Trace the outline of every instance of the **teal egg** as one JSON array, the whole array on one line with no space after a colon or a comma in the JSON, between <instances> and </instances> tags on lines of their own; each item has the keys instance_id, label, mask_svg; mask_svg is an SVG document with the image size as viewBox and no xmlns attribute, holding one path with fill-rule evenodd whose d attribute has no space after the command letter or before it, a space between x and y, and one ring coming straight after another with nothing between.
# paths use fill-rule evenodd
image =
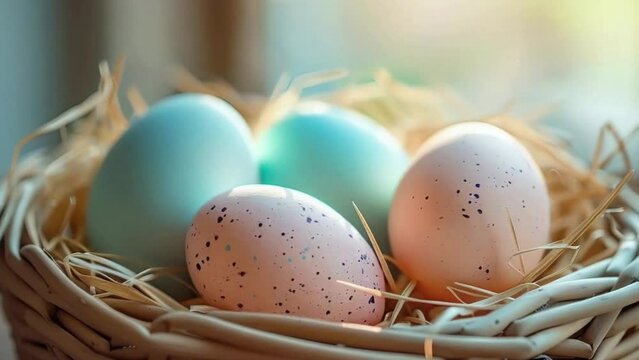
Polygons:
<instances>
[{"instance_id":1,"label":"teal egg","mask_svg":"<svg viewBox=\"0 0 639 360\"><path fill-rule=\"evenodd\" d=\"M140 119L134 120L131 126L111 148L96 176L90 191L86 216L87 236L93 250L122 256L144 267L185 267L184 236L193 217L201 206L213 197L236 186L258 182L258 168L249 129L240 114L224 101L207 95L183 94L170 97L151 107Z\"/></svg>"},{"instance_id":2,"label":"teal egg","mask_svg":"<svg viewBox=\"0 0 639 360\"><path fill-rule=\"evenodd\" d=\"M258 154L260 162L260 176L263 183L292 188L309 194L328 204L348 220L366 237L363 227L352 206L352 202L356 203L364 215L382 249L388 254L387 229L387 215L394 192L408 164L408 157L399 142L384 128L360 113L319 102L310 102L299 105L266 131L258 141Z\"/></svg>"}]
</instances>

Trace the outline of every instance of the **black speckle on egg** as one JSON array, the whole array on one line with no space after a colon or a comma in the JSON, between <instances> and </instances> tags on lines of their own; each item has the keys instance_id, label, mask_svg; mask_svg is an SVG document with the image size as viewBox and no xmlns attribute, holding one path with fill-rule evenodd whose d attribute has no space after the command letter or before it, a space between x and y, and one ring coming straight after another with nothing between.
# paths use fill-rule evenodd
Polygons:
<instances>
[{"instance_id":1,"label":"black speckle on egg","mask_svg":"<svg viewBox=\"0 0 639 360\"><path fill-rule=\"evenodd\" d=\"M243 309L243 304L242 303L238 303L237 306L237 307L241 309L242 307Z\"/></svg>"},{"instance_id":2,"label":"black speckle on egg","mask_svg":"<svg viewBox=\"0 0 639 360\"><path fill-rule=\"evenodd\" d=\"M200 263L198 263L197 262L196 267L199 272L201 270L201 266Z\"/></svg>"},{"instance_id":3,"label":"black speckle on egg","mask_svg":"<svg viewBox=\"0 0 639 360\"><path fill-rule=\"evenodd\" d=\"M465 214L462 215L463 217L468 219L469 217L469 215Z\"/></svg>"},{"instance_id":4,"label":"black speckle on egg","mask_svg":"<svg viewBox=\"0 0 639 360\"><path fill-rule=\"evenodd\" d=\"M311 223L312 221L313 220L309 217L307 217L306 220L307 223Z\"/></svg>"},{"instance_id":5,"label":"black speckle on egg","mask_svg":"<svg viewBox=\"0 0 639 360\"><path fill-rule=\"evenodd\" d=\"M483 213L482 209L477 209L477 211L480 215L481 214Z\"/></svg>"},{"instance_id":6,"label":"black speckle on egg","mask_svg":"<svg viewBox=\"0 0 639 360\"><path fill-rule=\"evenodd\" d=\"M475 186L476 188L480 188L480 184L478 183L476 183Z\"/></svg>"},{"instance_id":7,"label":"black speckle on egg","mask_svg":"<svg viewBox=\"0 0 639 360\"><path fill-rule=\"evenodd\" d=\"M244 271L240 271L238 274L242 277L244 277L246 274L246 272Z\"/></svg>"},{"instance_id":8,"label":"black speckle on egg","mask_svg":"<svg viewBox=\"0 0 639 360\"><path fill-rule=\"evenodd\" d=\"M373 304L375 303L375 299L374 296L371 296L368 301L369 304Z\"/></svg>"},{"instance_id":9,"label":"black speckle on egg","mask_svg":"<svg viewBox=\"0 0 639 360\"><path fill-rule=\"evenodd\" d=\"M221 223L223 221L223 217L219 216L218 215L217 222L217 223Z\"/></svg>"},{"instance_id":10,"label":"black speckle on egg","mask_svg":"<svg viewBox=\"0 0 639 360\"><path fill-rule=\"evenodd\" d=\"M208 241L205 243L205 245L207 248L210 247L211 243L212 242Z\"/></svg>"}]
</instances>

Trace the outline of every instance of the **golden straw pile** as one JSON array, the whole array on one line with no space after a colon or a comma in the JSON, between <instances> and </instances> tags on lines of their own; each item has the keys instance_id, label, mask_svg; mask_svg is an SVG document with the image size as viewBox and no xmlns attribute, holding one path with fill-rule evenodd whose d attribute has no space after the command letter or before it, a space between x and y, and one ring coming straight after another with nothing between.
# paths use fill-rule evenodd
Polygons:
<instances>
[{"instance_id":1,"label":"golden straw pile","mask_svg":"<svg viewBox=\"0 0 639 360\"><path fill-rule=\"evenodd\" d=\"M450 91L435 91L425 87L407 86L393 80L387 72L380 70L375 75L375 82L354 85L314 97L356 110L369 116L388 128L401 139L409 152L414 153L427 137L444 127L458 121L483 121L500 127L519 139L531 153L543 172L551 196L552 212L551 238L554 242L540 249L522 249L522 251L546 251L546 256L540 265L526 274L522 283L541 285L577 269L614 255L620 242L603 229L607 226L617 226L614 217L609 215L624 210L620 208L609 208L621 191L624 201L615 203L639 211L639 196L624 185L631 180L633 173L624 145L624 140L610 123L601 129L597 147L590 166L577 160L568 153L565 143L539 130L535 123L539 116L520 119L502 113L479 118L470 117L469 106ZM258 134L281 114L301 100L299 95L304 88L344 77L345 73L341 71L307 75L292 81L286 90L280 90L282 86L278 86L272 98L257 111L255 102L243 102L242 97L223 82L202 83L184 70L177 77L178 89L185 92L203 92L223 98L238 108L249 121ZM625 168L624 176L617 177L604 171L616 156L622 157ZM617 143L613 152L602 155L602 144L606 136L610 136ZM407 279L400 279L403 288L411 283ZM485 290L474 294L483 298L487 296ZM392 258L385 256L392 263Z\"/></svg>"},{"instance_id":2,"label":"golden straw pile","mask_svg":"<svg viewBox=\"0 0 639 360\"><path fill-rule=\"evenodd\" d=\"M567 153L562 142L538 130L533 119L516 119L503 113L478 119L467 116L467 107L451 93L434 91L427 88L409 87L394 81L387 73L380 71L371 83L347 86L340 90L316 96L324 100L354 109L368 115L387 127L402 140L408 150L412 152L432 133L454 121L481 120L499 126L519 139L529 150L543 171L552 199L552 243L539 249L521 249L521 251L545 251L544 260L534 269L528 269L520 285L501 294L496 294L464 284L450 290L476 296L479 302L459 305L455 314L446 314L450 319L479 310L495 310L527 291L612 255L617 251L622 235L615 237L617 220L622 207L639 207L639 196L624 186L633 176L622 139L611 125L601 130L600 141L611 135L618 145L612 154L595 153L591 166L579 162ZM116 95L124 63L118 62L112 74L104 63L100 67L102 79L98 90L83 103L64 113L21 141L17 147L13 165L0 192L0 208L15 209L19 200L10 197L12 186L20 179L37 171L41 172L42 191L36 192L33 206L26 210L26 230L34 243L43 247L76 285L113 306L126 306L122 299L169 309L205 312L213 310L197 299L179 303L147 283L161 276L174 276L176 269L150 269L136 274L121 264L125 260L91 252L84 235L84 213L88 188L95 172L110 146L127 127L127 120L120 109ZM221 82L203 83L184 71L178 75L176 85L179 91L204 92L226 99L244 115L256 134L300 100L300 93L303 88L344 76L343 72L336 71L302 77L278 87L270 99L246 98ZM396 322L426 324L451 304L432 302L409 297L416 283L401 276L395 280L385 264L391 292L382 293L347 283L343 284L395 300L382 326L388 326ZM37 136L58 131L63 144L55 151L31 153L17 162L21 147ZM603 171L614 156L622 156L627 168L625 174L617 177ZM442 305L427 316L405 304L412 301ZM145 105L141 96L134 90L129 92L129 100L137 112L144 111ZM380 262L393 264L392 257L380 255ZM7 225L0 220L0 234L4 233Z\"/></svg>"}]
</instances>

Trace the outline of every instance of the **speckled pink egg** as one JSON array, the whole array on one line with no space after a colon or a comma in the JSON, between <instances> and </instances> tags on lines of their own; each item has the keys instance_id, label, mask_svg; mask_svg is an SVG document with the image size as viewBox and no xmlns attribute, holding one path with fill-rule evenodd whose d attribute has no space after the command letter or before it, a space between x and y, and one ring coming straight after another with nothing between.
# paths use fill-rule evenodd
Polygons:
<instances>
[{"instance_id":1,"label":"speckled pink egg","mask_svg":"<svg viewBox=\"0 0 639 360\"><path fill-rule=\"evenodd\" d=\"M337 282L343 280L382 291L385 287L383 273L374 252L353 226L335 211L320 201L306 194L282 187L265 185L247 185L235 188L216 197L202 207L196 216L186 236L186 257L188 270L197 290L210 305L224 309L288 314L327 320L367 324L374 324L380 322L384 312L384 300L353 289Z\"/></svg>"},{"instance_id":2,"label":"speckled pink egg","mask_svg":"<svg viewBox=\"0 0 639 360\"><path fill-rule=\"evenodd\" d=\"M529 249L543 245L548 242L550 218L549 196L540 170L526 149L514 138L503 130L489 124L472 122L456 124L439 131L426 141L398 187L389 213L389 234L393 256L406 274L418 282L418 289L426 298L455 301L447 287L459 282L498 292L508 289L522 280L522 275L508 265L509 258L519 250ZM535 251L512 259L511 263L522 272L530 271L540 260L543 251ZM509 216L512 221L517 239L513 236Z\"/></svg>"}]
</instances>

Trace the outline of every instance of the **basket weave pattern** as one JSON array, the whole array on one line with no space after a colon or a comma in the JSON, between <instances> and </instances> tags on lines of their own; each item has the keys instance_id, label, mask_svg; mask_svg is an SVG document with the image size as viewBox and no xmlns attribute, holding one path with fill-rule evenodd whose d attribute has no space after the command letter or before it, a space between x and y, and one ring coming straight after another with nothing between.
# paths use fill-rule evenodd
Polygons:
<instances>
[{"instance_id":1,"label":"basket weave pattern","mask_svg":"<svg viewBox=\"0 0 639 360\"><path fill-rule=\"evenodd\" d=\"M22 159L0 189L0 273L4 310L9 321L18 354L21 359L391 359L454 358L499 358L526 359L538 356L607 359L639 359L639 271L638 244L639 222L630 205L624 214L616 215L618 226L603 230L620 244L615 253L532 290L493 310L468 318L467 307L448 307L430 324L410 326L401 322L389 328L334 323L282 315L210 310L204 312L179 304L168 306L110 296L96 296L96 290L74 277L57 256L52 256L52 244L42 244L42 222L38 210L42 197L51 191L51 183L44 182L47 160L33 154ZM104 98L85 110L98 111ZM99 94L111 94L113 90L103 87ZM94 155L86 153L78 156L87 158Z\"/></svg>"}]
</instances>

